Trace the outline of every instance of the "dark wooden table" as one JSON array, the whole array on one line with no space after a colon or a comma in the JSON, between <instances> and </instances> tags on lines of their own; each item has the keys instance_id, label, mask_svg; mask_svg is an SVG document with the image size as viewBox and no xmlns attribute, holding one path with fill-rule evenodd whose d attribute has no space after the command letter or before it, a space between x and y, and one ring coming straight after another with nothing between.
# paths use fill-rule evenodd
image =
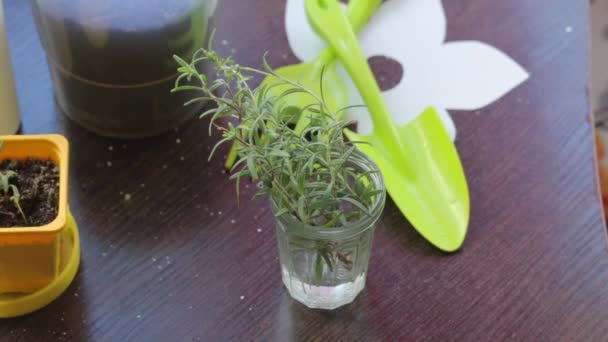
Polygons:
<instances>
[{"instance_id":1,"label":"dark wooden table","mask_svg":"<svg viewBox=\"0 0 608 342\"><path fill-rule=\"evenodd\" d=\"M479 112L453 112L459 132L458 146L470 181L472 208L470 232L463 250L453 256L438 253L413 230L389 201L375 240L367 287L354 304L333 312L312 311L293 301L281 285L272 216L264 200L236 204L234 188L221 166L222 160L205 161L209 148L218 137L207 138L205 123L198 121L158 138L124 142L97 137L70 122L56 109L44 55L36 34L27 0L5 0L5 10L25 133L62 132L72 141L70 205L80 227L83 247L82 266L75 282L63 296L47 308L26 317L0 321L0 341L73 341L312 340L560 341L606 341L608 337L608 259L605 232L594 167L593 127L588 98L587 1L557 0L514 0L506 1L460 0L444 1L449 21L448 40L471 39L487 42L510 54L531 72L531 79L501 100ZM283 28L284 0L223 0L218 11L218 38L230 43L220 48L224 54L235 48L239 62L259 67L263 52L270 50L270 62L275 66L296 61L287 44Z\"/></svg>"}]
</instances>

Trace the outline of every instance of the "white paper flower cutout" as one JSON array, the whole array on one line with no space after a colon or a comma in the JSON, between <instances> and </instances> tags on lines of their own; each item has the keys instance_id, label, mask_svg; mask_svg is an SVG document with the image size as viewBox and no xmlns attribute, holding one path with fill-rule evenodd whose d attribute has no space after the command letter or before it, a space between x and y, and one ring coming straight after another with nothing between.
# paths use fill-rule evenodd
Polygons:
<instances>
[{"instance_id":1,"label":"white paper flower cutout","mask_svg":"<svg viewBox=\"0 0 608 342\"><path fill-rule=\"evenodd\" d=\"M206 7L207 18L208 17L210 17L214 15L217 5L217 0L210 0L205 3Z\"/></svg>"},{"instance_id":2,"label":"white paper flower cutout","mask_svg":"<svg viewBox=\"0 0 608 342\"><path fill-rule=\"evenodd\" d=\"M464 110L476 110L488 105L501 97L526 80L530 76L524 69L504 53L485 43L473 41L445 42L447 22L441 0L389 0L382 5L359 35L360 42L367 57L384 56L400 62L406 73L397 85L383 94L397 124L404 125L419 115L429 106L434 106L438 111L451 137L455 138L456 130L447 109ZM326 43L313 31L308 22L305 11L304 0L287 0L286 13L286 30L289 43L295 55L305 62L311 61L326 47ZM372 131L373 126L367 110L363 108L351 111L349 115L358 122L359 133L367 134ZM341 64L338 70L349 90L349 105L363 104L361 96Z\"/></svg>"}]
</instances>

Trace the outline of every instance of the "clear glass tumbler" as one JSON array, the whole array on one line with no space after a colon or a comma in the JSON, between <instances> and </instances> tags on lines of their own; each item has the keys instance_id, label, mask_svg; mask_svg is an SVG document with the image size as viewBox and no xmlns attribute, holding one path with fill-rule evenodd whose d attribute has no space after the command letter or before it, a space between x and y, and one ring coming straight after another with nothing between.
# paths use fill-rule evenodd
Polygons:
<instances>
[{"instance_id":1,"label":"clear glass tumbler","mask_svg":"<svg viewBox=\"0 0 608 342\"><path fill-rule=\"evenodd\" d=\"M101 135L124 138L135 138L156 135L172 128L195 115L200 107L183 107L183 103L194 96L188 93L169 93L177 76L177 66L172 57L175 53L188 61L196 50L205 44L209 16L217 0L30 0L41 42L46 52L56 98L59 106L66 115L84 127Z\"/></svg>"},{"instance_id":2,"label":"clear glass tumbler","mask_svg":"<svg viewBox=\"0 0 608 342\"><path fill-rule=\"evenodd\" d=\"M352 302L365 286L368 267L376 224L383 210L385 202L385 187L380 173L372 173L369 178L376 188L384 191L374 199L371 215L349 225L335 228L322 228L305 225L291 215L284 214L276 218L277 222L276 230L283 282L292 297L310 308L327 309L334 309ZM375 164L357 151L357 157L352 162L355 167L363 172L375 169ZM275 203L271 200L273 212L278 212Z\"/></svg>"}]
</instances>

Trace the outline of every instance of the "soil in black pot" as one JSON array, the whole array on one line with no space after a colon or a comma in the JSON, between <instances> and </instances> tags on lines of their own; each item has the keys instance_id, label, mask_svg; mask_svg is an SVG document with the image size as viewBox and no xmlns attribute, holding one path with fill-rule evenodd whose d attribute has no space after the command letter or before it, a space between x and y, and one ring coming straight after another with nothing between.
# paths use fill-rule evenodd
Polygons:
<instances>
[{"instance_id":1,"label":"soil in black pot","mask_svg":"<svg viewBox=\"0 0 608 342\"><path fill-rule=\"evenodd\" d=\"M11 170L17 173L17 176L10 178L10 184L16 185L21 195L20 204L28 222L25 222L14 203L10 199L10 195L4 194L0 188L0 227L4 228L30 226L42 226L51 222L57 217L58 211L59 189L59 169L57 165L49 160L30 159L26 160L5 160L0 163L0 172L5 172Z\"/></svg>"},{"instance_id":2,"label":"soil in black pot","mask_svg":"<svg viewBox=\"0 0 608 342\"><path fill-rule=\"evenodd\" d=\"M58 104L67 115L85 127L103 135L127 138L133 138L159 134L198 114L198 106L185 107L181 105L193 96L188 93L171 93L177 74L177 65L172 56L176 54L188 60L196 50L204 45L207 29L207 7L209 0L56 0L52 1L32 0L33 10L48 59Z\"/></svg>"}]
</instances>

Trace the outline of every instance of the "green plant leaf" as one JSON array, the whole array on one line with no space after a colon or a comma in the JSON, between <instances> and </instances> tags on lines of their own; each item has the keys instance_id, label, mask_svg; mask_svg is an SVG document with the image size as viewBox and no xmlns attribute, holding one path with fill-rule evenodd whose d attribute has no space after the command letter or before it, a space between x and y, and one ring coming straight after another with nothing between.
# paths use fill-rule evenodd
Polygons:
<instances>
[{"instance_id":1,"label":"green plant leaf","mask_svg":"<svg viewBox=\"0 0 608 342\"><path fill-rule=\"evenodd\" d=\"M315 268L315 283L320 286L322 281L324 268L323 262L323 258L320 253L321 252L318 252L316 257Z\"/></svg>"},{"instance_id":2,"label":"green plant leaf","mask_svg":"<svg viewBox=\"0 0 608 342\"><path fill-rule=\"evenodd\" d=\"M250 173L254 179L258 179L258 171L256 167L254 157L251 155L249 155L245 157L246 159L247 167Z\"/></svg>"}]
</instances>

